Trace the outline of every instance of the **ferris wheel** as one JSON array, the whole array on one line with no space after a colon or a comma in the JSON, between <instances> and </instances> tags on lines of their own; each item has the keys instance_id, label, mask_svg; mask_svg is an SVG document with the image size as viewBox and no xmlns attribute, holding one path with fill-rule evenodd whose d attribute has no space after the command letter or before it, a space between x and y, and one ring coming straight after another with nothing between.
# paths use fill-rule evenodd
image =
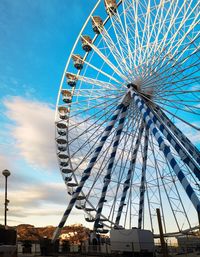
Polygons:
<instances>
[{"instance_id":1,"label":"ferris wheel","mask_svg":"<svg viewBox=\"0 0 200 257\"><path fill-rule=\"evenodd\" d=\"M57 154L61 173L67 188L67 192L71 197L66 210L54 234L54 240L58 236L73 208L76 208L85 215L85 220L91 224L95 233L106 233L112 228L130 228L149 229L155 234L159 233L157 224L156 209L160 209L165 235L184 233L198 227L200 218L200 153L198 149L200 124L200 93L199 80L200 58L199 46L200 28L199 21L200 9L198 0L176 0L172 1L164 0L145 1L137 0L99 0L84 24L73 47L64 71L58 95L56 114L56 132Z\"/></svg>"}]
</instances>

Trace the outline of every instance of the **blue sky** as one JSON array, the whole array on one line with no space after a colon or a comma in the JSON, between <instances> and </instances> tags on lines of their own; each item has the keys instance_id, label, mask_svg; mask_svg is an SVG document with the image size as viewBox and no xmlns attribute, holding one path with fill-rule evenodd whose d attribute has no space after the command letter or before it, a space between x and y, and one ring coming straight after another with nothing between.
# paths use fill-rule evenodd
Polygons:
<instances>
[{"instance_id":1,"label":"blue sky","mask_svg":"<svg viewBox=\"0 0 200 257\"><path fill-rule=\"evenodd\" d=\"M0 5L0 94L0 123L1 127L0 136L0 170L8 169L12 172L8 182L8 199L10 200L8 216L8 225L16 225L22 223L29 223L37 226L50 225L57 225L63 212L66 207L67 195L65 187L61 177L57 163L54 139L54 112L59 85L63 70L72 46L85 20L89 14L96 1L78 0L74 1L64 0L20 0L16 1L10 0L1 0ZM1 198L0 223L3 224L4 177L0 175L0 194ZM69 223L83 222L83 215L77 216L77 212L73 211L76 216L72 215Z\"/></svg>"}]
</instances>

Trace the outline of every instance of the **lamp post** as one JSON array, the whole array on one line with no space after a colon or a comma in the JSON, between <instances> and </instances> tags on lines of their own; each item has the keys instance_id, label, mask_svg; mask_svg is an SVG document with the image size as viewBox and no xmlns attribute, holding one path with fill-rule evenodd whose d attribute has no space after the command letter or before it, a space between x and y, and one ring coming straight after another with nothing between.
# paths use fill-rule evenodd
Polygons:
<instances>
[{"instance_id":1,"label":"lamp post","mask_svg":"<svg viewBox=\"0 0 200 257\"><path fill-rule=\"evenodd\" d=\"M10 173L11 174L9 170L3 170L2 174L3 174L4 177L5 175L5 204L4 202L5 207L4 220L5 229L7 225L7 214L8 208L7 208L9 201L7 198L7 180L9 175L10 177Z\"/></svg>"}]
</instances>

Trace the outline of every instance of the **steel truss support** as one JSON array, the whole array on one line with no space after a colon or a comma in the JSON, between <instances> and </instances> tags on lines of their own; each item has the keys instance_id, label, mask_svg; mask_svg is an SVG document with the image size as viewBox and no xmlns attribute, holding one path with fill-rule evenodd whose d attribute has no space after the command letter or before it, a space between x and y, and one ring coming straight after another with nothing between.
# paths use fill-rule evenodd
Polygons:
<instances>
[{"instance_id":1,"label":"steel truss support","mask_svg":"<svg viewBox=\"0 0 200 257\"><path fill-rule=\"evenodd\" d=\"M170 144L171 144L178 154L183 162L185 163L196 176L200 181L200 167L198 163L195 162L199 160L194 160L194 155L193 157L189 154L188 154L187 150L176 137L172 129L172 131L169 129L158 115L152 108L153 107L148 106L150 111L151 112L148 112L149 115L155 124L167 139ZM159 109L159 107L156 108ZM191 146L193 145L191 144L190 144Z\"/></svg>"},{"instance_id":2,"label":"steel truss support","mask_svg":"<svg viewBox=\"0 0 200 257\"><path fill-rule=\"evenodd\" d=\"M111 174L114 163L117 150L120 140L121 133L123 129L124 123L126 118L128 106L124 106L122 109L119 120L118 128L117 126L115 137L110 156L108 165L107 172L104 178L104 183L100 199L99 199L97 211L95 218L94 226L94 230L95 232L98 228L102 210L103 208L104 203L108 187L111 180Z\"/></svg>"},{"instance_id":3,"label":"steel truss support","mask_svg":"<svg viewBox=\"0 0 200 257\"><path fill-rule=\"evenodd\" d=\"M143 99L134 91L132 91L132 97L137 107L143 116L145 122L149 128L159 145L160 150L161 150L168 161L169 164L175 173L180 182L189 198L197 211L199 212L200 210L200 202L198 197L185 176L171 152L170 148L165 142L160 133L156 127L156 126L158 126L162 132L162 128L159 127L158 124L156 125L156 122L157 118L152 112ZM154 119L150 118L154 116ZM162 123L161 126L163 126Z\"/></svg>"},{"instance_id":4,"label":"steel truss support","mask_svg":"<svg viewBox=\"0 0 200 257\"><path fill-rule=\"evenodd\" d=\"M132 156L129 169L127 175L125 182L124 180L124 185L122 194L118 210L115 222L116 227L118 225L119 225L120 220L126 198L127 192L131 185L131 177L132 177L134 173L137 156L139 148L139 146L141 142L142 135L144 130L144 124L142 121L141 125L141 129L139 131L138 136L136 141L134 150Z\"/></svg>"},{"instance_id":5,"label":"steel truss support","mask_svg":"<svg viewBox=\"0 0 200 257\"><path fill-rule=\"evenodd\" d=\"M199 151L192 143L181 131L178 127L175 126L175 125L167 116L157 105L155 108L155 111L163 121L172 131L176 136L181 143L187 150L190 154L194 158L198 165L199 163L200 165L200 153Z\"/></svg>"},{"instance_id":6,"label":"steel truss support","mask_svg":"<svg viewBox=\"0 0 200 257\"><path fill-rule=\"evenodd\" d=\"M138 224L138 228L141 229L142 227L143 216L144 206L145 187L146 179L146 168L147 162L148 148L149 134L149 130L146 126L144 142L143 154L142 159L143 159L142 172L141 180L140 191L140 196L139 209Z\"/></svg>"}]
</instances>

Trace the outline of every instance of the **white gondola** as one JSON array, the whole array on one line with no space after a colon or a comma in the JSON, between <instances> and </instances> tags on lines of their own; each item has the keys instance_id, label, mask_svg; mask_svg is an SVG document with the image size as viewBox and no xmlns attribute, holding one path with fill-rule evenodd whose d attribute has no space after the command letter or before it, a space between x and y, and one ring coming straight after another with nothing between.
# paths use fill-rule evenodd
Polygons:
<instances>
[{"instance_id":1,"label":"white gondola","mask_svg":"<svg viewBox=\"0 0 200 257\"><path fill-rule=\"evenodd\" d=\"M77 187L78 185L78 183L74 182L70 182L66 185L69 187Z\"/></svg>"},{"instance_id":2,"label":"white gondola","mask_svg":"<svg viewBox=\"0 0 200 257\"><path fill-rule=\"evenodd\" d=\"M86 216L85 214L85 220L88 222L94 222L95 220L95 219L89 212Z\"/></svg>"},{"instance_id":3,"label":"white gondola","mask_svg":"<svg viewBox=\"0 0 200 257\"><path fill-rule=\"evenodd\" d=\"M84 51L88 52L92 50L92 47L89 45L92 44L92 40L89 36L85 35L81 37L82 47Z\"/></svg>"},{"instance_id":4,"label":"white gondola","mask_svg":"<svg viewBox=\"0 0 200 257\"><path fill-rule=\"evenodd\" d=\"M69 174L73 172L73 170L69 168L64 168L60 170L63 172L61 173L68 174Z\"/></svg>"},{"instance_id":5,"label":"white gondola","mask_svg":"<svg viewBox=\"0 0 200 257\"><path fill-rule=\"evenodd\" d=\"M76 203L75 207L80 210L84 209L84 205L82 200L77 200Z\"/></svg>"},{"instance_id":6,"label":"white gondola","mask_svg":"<svg viewBox=\"0 0 200 257\"><path fill-rule=\"evenodd\" d=\"M74 182L68 182L67 185L68 194L71 195L75 192L75 189L78 185L78 183Z\"/></svg>"},{"instance_id":7,"label":"white gondola","mask_svg":"<svg viewBox=\"0 0 200 257\"><path fill-rule=\"evenodd\" d=\"M71 103L72 99L72 95L70 91L65 89L62 89L61 94L62 94L62 98L63 102L67 103Z\"/></svg>"},{"instance_id":8,"label":"white gondola","mask_svg":"<svg viewBox=\"0 0 200 257\"><path fill-rule=\"evenodd\" d=\"M109 220L105 218L100 218L100 222L104 222Z\"/></svg>"},{"instance_id":9,"label":"white gondola","mask_svg":"<svg viewBox=\"0 0 200 257\"><path fill-rule=\"evenodd\" d=\"M61 138L57 138L56 140L57 142L57 146L58 150L62 152L65 151L66 151L67 147L67 141L65 139Z\"/></svg>"},{"instance_id":10,"label":"white gondola","mask_svg":"<svg viewBox=\"0 0 200 257\"><path fill-rule=\"evenodd\" d=\"M65 159L69 159L69 156L67 154L59 153L58 154L59 159L62 159L60 160Z\"/></svg>"},{"instance_id":11,"label":"white gondola","mask_svg":"<svg viewBox=\"0 0 200 257\"><path fill-rule=\"evenodd\" d=\"M74 189L70 187L70 189L69 187L67 191L69 195L73 195L75 191Z\"/></svg>"},{"instance_id":12,"label":"white gondola","mask_svg":"<svg viewBox=\"0 0 200 257\"><path fill-rule=\"evenodd\" d=\"M67 83L69 86L74 87L76 86L77 78L74 74L68 73L66 73Z\"/></svg>"},{"instance_id":13,"label":"white gondola","mask_svg":"<svg viewBox=\"0 0 200 257\"><path fill-rule=\"evenodd\" d=\"M104 226L104 225L99 223L97 226L97 228L103 228Z\"/></svg>"},{"instance_id":14,"label":"white gondola","mask_svg":"<svg viewBox=\"0 0 200 257\"><path fill-rule=\"evenodd\" d=\"M100 34L102 32L103 28L103 23L102 19L98 16L93 16L92 19L92 26L93 30L96 34Z\"/></svg>"},{"instance_id":15,"label":"white gondola","mask_svg":"<svg viewBox=\"0 0 200 257\"><path fill-rule=\"evenodd\" d=\"M69 156L66 154L59 153L58 156L60 161L60 165L61 167L65 167L68 166L69 162Z\"/></svg>"},{"instance_id":16,"label":"white gondola","mask_svg":"<svg viewBox=\"0 0 200 257\"><path fill-rule=\"evenodd\" d=\"M106 234L110 231L107 229L98 229L97 228L96 233L102 234Z\"/></svg>"},{"instance_id":17,"label":"white gondola","mask_svg":"<svg viewBox=\"0 0 200 257\"><path fill-rule=\"evenodd\" d=\"M65 136L66 134L66 132L67 126L65 122L58 122L56 125L57 129L57 133L62 136Z\"/></svg>"},{"instance_id":18,"label":"white gondola","mask_svg":"<svg viewBox=\"0 0 200 257\"><path fill-rule=\"evenodd\" d=\"M85 200L86 197L82 195L79 195L77 198L77 200Z\"/></svg>"},{"instance_id":19,"label":"white gondola","mask_svg":"<svg viewBox=\"0 0 200 257\"><path fill-rule=\"evenodd\" d=\"M65 168L69 165L69 161L67 160L61 160L60 162L60 166L63 168Z\"/></svg>"},{"instance_id":20,"label":"white gondola","mask_svg":"<svg viewBox=\"0 0 200 257\"><path fill-rule=\"evenodd\" d=\"M72 178L71 176L70 176L66 176L64 179L66 184L73 179Z\"/></svg>"},{"instance_id":21,"label":"white gondola","mask_svg":"<svg viewBox=\"0 0 200 257\"><path fill-rule=\"evenodd\" d=\"M116 13L117 9L117 7L116 0L104 0L105 8L108 15L112 15Z\"/></svg>"},{"instance_id":22,"label":"white gondola","mask_svg":"<svg viewBox=\"0 0 200 257\"><path fill-rule=\"evenodd\" d=\"M69 109L67 107L61 106L57 108L59 109L58 110L60 119L65 120L63 119L68 119L69 115Z\"/></svg>"},{"instance_id":23,"label":"white gondola","mask_svg":"<svg viewBox=\"0 0 200 257\"><path fill-rule=\"evenodd\" d=\"M85 209L84 207L85 211L90 212L95 211L95 208L91 207L85 207Z\"/></svg>"},{"instance_id":24,"label":"white gondola","mask_svg":"<svg viewBox=\"0 0 200 257\"><path fill-rule=\"evenodd\" d=\"M81 70L83 67L84 62L82 56L81 56L77 54L76 54L72 56L72 58L74 62L74 67L79 70Z\"/></svg>"}]
</instances>

